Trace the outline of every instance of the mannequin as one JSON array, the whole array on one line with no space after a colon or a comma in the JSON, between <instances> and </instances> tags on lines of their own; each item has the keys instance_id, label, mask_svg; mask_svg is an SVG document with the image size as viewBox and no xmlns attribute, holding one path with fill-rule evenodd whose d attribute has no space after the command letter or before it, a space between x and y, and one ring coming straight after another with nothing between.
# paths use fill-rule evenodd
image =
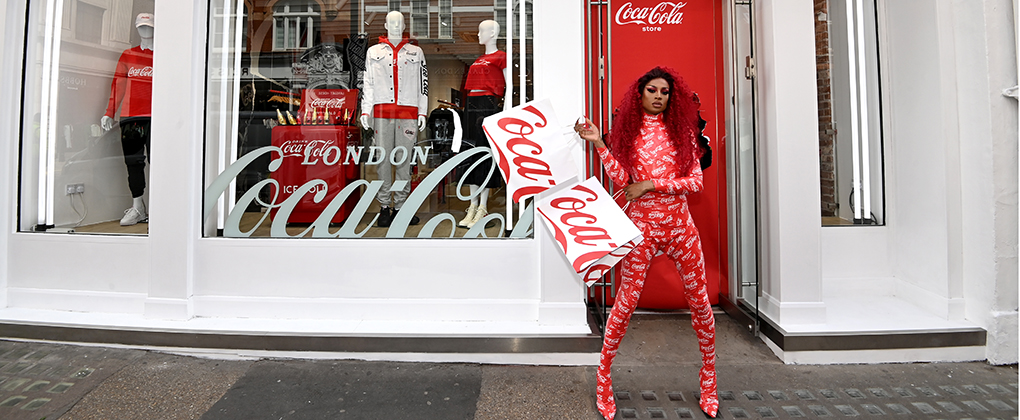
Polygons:
<instances>
[{"instance_id":1,"label":"mannequin","mask_svg":"<svg viewBox=\"0 0 1020 420\"><path fill-rule=\"evenodd\" d=\"M359 121L364 128L374 130L373 144L384 149L386 157L376 168L383 185L376 196L381 208L377 223L378 227L388 227L410 192L410 158L418 132L424 130L426 123L428 96L427 68L424 53L420 47L411 44L403 38L404 18L401 12L391 10L386 17L387 37L380 37L379 43L369 48L366 55L366 70L364 80L362 111ZM403 147L406 158L394 165L390 162L395 148ZM403 189L390 193L394 180L405 182ZM419 218L413 215L410 224L418 224ZM395 175L390 173L395 168Z\"/></svg>"},{"instance_id":2,"label":"mannequin","mask_svg":"<svg viewBox=\"0 0 1020 420\"><path fill-rule=\"evenodd\" d=\"M506 84L504 72L507 60L506 53L497 49L496 44L500 30L499 24L491 19L480 22L478 36L480 44L485 46L485 53L474 62L469 69L465 83L467 94L467 101L465 111L467 137L477 147L490 147L481 125L483 119L500 111ZM470 228L487 215L487 201L490 189L502 186L502 179L496 171L487 182L485 178L492 167L493 159L489 159L467 174L467 181L472 199L464 218L457 225L461 227ZM470 167L474 160L465 163L465 167Z\"/></svg>"},{"instance_id":3,"label":"mannequin","mask_svg":"<svg viewBox=\"0 0 1020 420\"><path fill-rule=\"evenodd\" d=\"M147 211L143 198L146 184L144 170L148 158L150 138L151 96L153 68L153 50L154 16L148 13L141 13L136 16L135 25L141 39L140 46L125 50L120 57L114 75L108 107L101 119L101 127L106 131L113 128L115 115L120 108L121 143L128 176L128 182L132 197L132 206L126 210L120 222L120 226L130 226L147 220Z\"/></svg>"}]
</instances>

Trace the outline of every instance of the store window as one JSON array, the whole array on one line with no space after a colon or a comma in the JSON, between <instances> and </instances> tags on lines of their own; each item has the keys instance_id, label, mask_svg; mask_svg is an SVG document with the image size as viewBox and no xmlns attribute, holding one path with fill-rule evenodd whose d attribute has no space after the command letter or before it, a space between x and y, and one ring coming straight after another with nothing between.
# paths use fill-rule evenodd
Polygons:
<instances>
[{"instance_id":1,"label":"store window","mask_svg":"<svg viewBox=\"0 0 1020 420\"><path fill-rule=\"evenodd\" d=\"M24 75L19 230L24 231L120 234L147 234L149 126L151 103L153 37L155 22L153 0L67 1L30 1Z\"/></svg>"},{"instance_id":2,"label":"store window","mask_svg":"<svg viewBox=\"0 0 1020 420\"><path fill-rule=\"evenodd\" d=\"M816 14L816 38L818 70L819 143L821 191L821 212L823 225L884 225L884 177L878 20L876 0L824 0L815 2Z\"/></svg>"},{"instance_id":3,"label":"store window","mask_svg":"<svg viewBox=\"0 0 1020 420\"><path fill-rule=\"evenodd\" d=\"M208 58L206 145L205 235L231 237L373 238L532 238L533 215L529 201L520 204L510 201L481 127L482 118L530 100L532 40L515 35L508 45L507 33L517 34L521 19L531 28L530 8L509 18L514 31L497 22L493 0L352 0L321 8L312 0L265 1L244 2L242 11L222 9L228 2L210 2L209 33L222 40L210 43Z\"/></svg>"}]
</instances>

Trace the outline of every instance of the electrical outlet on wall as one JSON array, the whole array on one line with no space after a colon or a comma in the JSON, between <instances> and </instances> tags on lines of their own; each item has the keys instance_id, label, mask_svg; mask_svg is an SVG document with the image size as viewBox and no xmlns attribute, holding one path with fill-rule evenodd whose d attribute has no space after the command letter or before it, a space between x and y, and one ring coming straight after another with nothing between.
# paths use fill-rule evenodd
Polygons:
<instances>
[{"instance_id":1,"label":"electrical outlet on wall","mask_svg":"<svg viewBox=\"0 0 1020 420\"><path fill-rule=\"evenodd\" d=\"M76 183L74 184L66 184L65 189L65 195L68 195L84 193L84 183Z\"/></svg>"}]
</instances>

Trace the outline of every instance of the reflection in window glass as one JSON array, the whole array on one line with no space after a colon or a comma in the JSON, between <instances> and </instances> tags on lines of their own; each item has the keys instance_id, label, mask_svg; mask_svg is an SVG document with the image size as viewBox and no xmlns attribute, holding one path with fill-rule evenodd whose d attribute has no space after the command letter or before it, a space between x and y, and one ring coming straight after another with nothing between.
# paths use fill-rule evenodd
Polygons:
<instances>
[{"instance_id":1,"label":"reflection in window glass","mask_svg":"<svg viewBox=\"0 0 1020 420\"><path fill-rule=\"evenodd\" d=\"M430 15L429 10L429 0L411 0L411 22L410 29L411 37L420 39L429 37L429 19Z\"/></svg>"},{"instance_id":2,"label":"reflection in window glass","mask_svg":"<svg viewBox=\"0 0 1020 420\"><path fill-rule=\"evenodd\" d=\"M147 173L151 102L153 38L154 29L153 0L116 0L101 2L69 1L30 1L24 89L19 231L78 232L147 234Z\"/></svg>"},{"instance_id":3,"label":"reflection in window glass","mask_svg":"<svg viewBox=\"0 0 1020 420\"><path fill-rule=\"evenodd\" d=\"M452 0L439 0L439 38L444 39L451 39L453 35L453 23Z\"/></svg>"},{"instance_id":4,"label":"reflection in window glass","mask_svg":"<svg viewBox=\"0 0 1020 420\"><path fill-rule=\"evenodd\" d=\"M512 53L507 55L506 28L494 22L493 0L369 0L344 2L321 11L313 0L263 1L248 2L238 19L237 11L222 11L220 2L210 3L209 31L225 41L210 42L207 93L206 159L207 177L205 234L232 237L325 237L329 238L386 237L485 238L532 237L532 212L508 201L502 178L493 161L481 124L483 118L530 99L531 41L514 40ZM461 147L454 146L454 131L463 132ZM523 82L518 64L526 66ZM510 23L519 25L517 14Z\"/></svg>"},{"instance_id":5,"label":"reflection in window glass","mask_svg":"<svg viewBox=\"0 0 1020 420\"><path fill-rule=\"evenodd\" d=\"M282 50L290 50L308 48L314 43L315 20L318 16L317 7L307 4L298 6L299 1L287 1L274 7L273 17L274 25L274 40L273 49L277 51Z\"/></svg>"}]
</instances>

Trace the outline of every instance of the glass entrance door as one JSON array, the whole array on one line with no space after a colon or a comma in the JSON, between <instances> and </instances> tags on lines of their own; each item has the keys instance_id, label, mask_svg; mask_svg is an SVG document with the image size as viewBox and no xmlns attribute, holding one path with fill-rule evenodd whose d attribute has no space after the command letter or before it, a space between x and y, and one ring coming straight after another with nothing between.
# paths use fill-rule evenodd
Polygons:
<instances>
[{"instance_id":1,"label":"glass entrance door","mask_svg":"<svg viewBox=\"0 0 1020 420\"><path fill-rule=\"evenodd\" d=\"M729 103L731 118L728 122L727 131L732 134L728 158L731 169L727 175L729 181L731 210L729 218L730 232L731 299L741 310L751 315L757 325L759 286L759 229L757 115L756 75L754 41L754 27L753 4L751 0L736 0L731 4L730 15L730 85L728 91L731 96Z\"/></svg>"}]
</instances>

